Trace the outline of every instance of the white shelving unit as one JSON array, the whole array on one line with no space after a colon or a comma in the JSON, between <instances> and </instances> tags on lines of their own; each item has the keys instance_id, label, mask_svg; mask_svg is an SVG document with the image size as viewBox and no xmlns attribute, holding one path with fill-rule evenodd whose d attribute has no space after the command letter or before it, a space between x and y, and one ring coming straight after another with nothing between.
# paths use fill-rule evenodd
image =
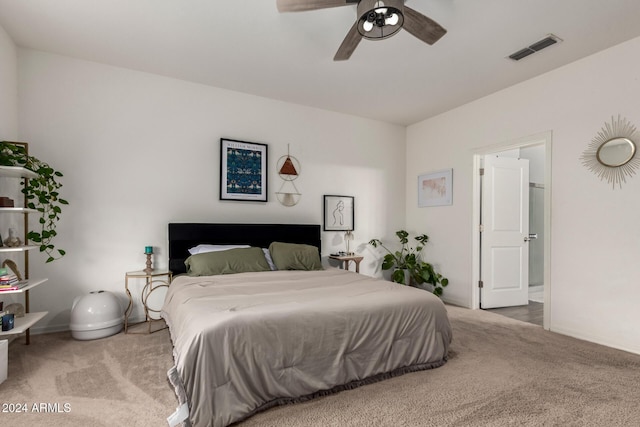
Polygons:
<instances>
[{"instance_id":1,"label":"white shelving unit","mask_svg":"<svg viewBox=\"0 0 640 427\"><path fill-rule=\"evenodd\" d=\"M38 174L30 170L28 170L22 167L16 166L0 166L0 176L10 178L34 178L38 177ZM24 209L22 208L8 208L11 209Z\"/></svg>"},{"instance_id":2,"label":"white shelving unit","mask_svg":"<svg viewBox=\"0 0 640 427\"><path fill-rule=\"evenodd\" d=\"M0 253L3 252L23 252L38 248L38 246L30 245L23 245L25 246L7 248L9 247L0 247Z\"/></svg>"},{"instance_id":3,"label":"white shelving unit","mask_svg":"<svg viewBox=\"0 0 640 427\"><path fill-rule=\"evenodd\" d=\"M32 279L26 280L21 281L16 284L19 288L18 290L4 291L0 292L0 295L5 294L16 294L25 292L47 281L47 279Z\"/></svg>"},{"instance_id":4,"label":"white shelving unit","mask_svg":"<svg viewBox=\"0 0 640 427\"><path fill-rule=\"evenodd\" d=\"M37 213L37 210L20 207L0 207L0 213Z\"/></svg>"},{"instance_id":5,"label":"white shelving unit","mask_svg":"<svg viewBox=\"0 0 640 427\"><path fill-rule=\"evenodd\" d=\"M18 283L19 289L10 291L0 291L0 299L2 295L17 294L23 294L25 303L25 317L14 318L14 328L9 331L0 331L0 340L10 336L26 333L26 344L30 344L30 333L29 329L49 313L45 311L41 312L30 312L29 301L29 290L47 281L47 279L29 279L29 251L39 247L35 245L23 245L18 247L0 247L0 253L16 252L24 254L24 279ZM38 174L22 167L4 166L0 166L0 178L18 178L26 180L32 178L36 178ZM38 212L33 209L29 209L25 207L0 207L0 214L20 214L24 217L23 221L24 225L23 241L27 243L28 223L28 214ZM28 145L25 143L14 143L17 145L23 145L28 153Z\"/></svg>"},{"instance_id":6,"label":"white shelving unit","mask_svg":"<svg viewBox=\"0 0 640 427\"><path fill-rule=\"evenodd\" d=\"M25 317L15 318L14 321L14 327L12 330L4 332L0 332L0 339L4 336L14 335L21 334L28 331L31 327L45 316L49 312L43 311L44 312L25 313Z\"/></svg>"}]
</instances>

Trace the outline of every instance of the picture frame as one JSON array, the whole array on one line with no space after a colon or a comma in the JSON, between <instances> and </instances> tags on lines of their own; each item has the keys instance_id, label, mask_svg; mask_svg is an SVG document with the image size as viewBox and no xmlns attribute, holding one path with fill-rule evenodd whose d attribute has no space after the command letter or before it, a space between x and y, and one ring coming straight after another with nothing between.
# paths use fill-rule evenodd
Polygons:
<instances>
[{"instance_id":1,"label":"picture frame","mask_svg":"<svg viewBox=\"0 0 640 427\"><path fill-rule=\"evenodd\" d=\"M418 207L426 207L452 205L453 198L452 191L452 168L423 174L418 176Z\"/></svg>"},{"instance_id":2,"label":"picture frame","mask_svg":"<svg viewBox=\"0 0 640 427\"><path fill-rule=\"evenodd\" d=\"M324 201L323 205L324 213L324 231L354 231L354 202L355 198L353 196L331 195L324 195Z\"/></svg>"},{"instance_id":3,"label":"picture frame","mask_svg":"<svg viewBox=\"0 0 640 427\"><path fill-rule=\"evenodd\" d=\"M268 144L250 142L221 138L220 143L220 200L268 202L268 175L267 171L268 159Z\"/></svg>"}]
</instances>

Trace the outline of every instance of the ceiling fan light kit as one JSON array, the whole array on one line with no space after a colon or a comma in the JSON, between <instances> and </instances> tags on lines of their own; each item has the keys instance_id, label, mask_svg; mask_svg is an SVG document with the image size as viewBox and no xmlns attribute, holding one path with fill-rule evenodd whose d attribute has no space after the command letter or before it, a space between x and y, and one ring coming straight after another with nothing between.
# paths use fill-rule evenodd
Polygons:
<instances>
[{"instance_id":1,"label":"ceiling fan light kit","mask_svg":"<svg viewBox=\"0 0 640 427\"><path fill-rule=\"evenodd\" d=\"M358 20L358 31L361 36L367 39L374 40L378 40L390 37L395 34L402 28L404 21L404 16L403 12L404 0L386 0L385 2L378 0L361 0L358 4L357 8Z\"/></svg>"},{"instance_id":2,"label":"ceiling fan light kit","mask_svg":"<svg viewBox=\"0 0 640 427\"><path fill-rule=\"evenodd\" d=\"M415 37L428 44L432 45L446 34L446 30L435 21L420 13L404 5L404 0L277 0L277 7L280 12L291 12L315 10L357 4L357 16L355 22L347 34L334 57L334 61L348 60L363 37L369 40L381 40L392 36L403 28Z\"/></svg>"}]
</instances>

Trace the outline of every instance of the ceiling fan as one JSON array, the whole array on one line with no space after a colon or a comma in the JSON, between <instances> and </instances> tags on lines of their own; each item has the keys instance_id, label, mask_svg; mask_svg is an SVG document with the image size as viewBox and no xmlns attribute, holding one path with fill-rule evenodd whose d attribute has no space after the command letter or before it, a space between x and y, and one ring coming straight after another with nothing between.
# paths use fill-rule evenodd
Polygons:
<instances>
[{"instance_id":1,"label":"ceiling fan","mask_svg":"<svg viewBox=\"0 0 640 427\"><path fill-rule=\"evenodd\" d=\"M397 33L403 28L417 38L430 45L437 42L447 31L436 22L411 8L404 5L404 0L277 0L277 7L280 12L291 12L315 10L357 4L357 19L347 34L334 57L334 61L348 60L363 37L370 40L381 40L392 36Z\"/></svg>"}]
</instances>

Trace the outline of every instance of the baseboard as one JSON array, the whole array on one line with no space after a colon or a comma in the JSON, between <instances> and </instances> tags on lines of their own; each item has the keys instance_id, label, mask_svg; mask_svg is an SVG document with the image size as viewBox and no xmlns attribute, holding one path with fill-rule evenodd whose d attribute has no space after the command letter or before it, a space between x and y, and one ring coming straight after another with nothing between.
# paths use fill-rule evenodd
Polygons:
<instances>
[{"instance_id":1,"label":"baseboard","mask_svg":"<svg viewBox=\"0 0 640 427\"><path fill-rule=\"evenodd\" d=\"M469 301L453 298L447 297L443 295L441 298L444 303L470 309L472 308L469 305Z\"/></svg>"},{"instance_id":2,"label":"baseboard","mask_svg":"<svg viewBox=\"0 0 640 427\"><path fill-rule=\"evenodd\" d=\"M550 329L551 333L552 332L568 336L585 341L591 342L597 344L627 352L640 355L640 348L631 348L614 343L610 341L605 337L594 336L586 335L582 333L572 330L563 328L551 327Z\"/></svg>"},{"instance_id":3,"label":"baseboard","mask_svg":"<svg viewBox=\"0 0 640 427\"><path fill-rule=\"evenodd\" d=\"M70 329L68 324L62 324L60 325L53 325L39 326L35 326L30 328L31 335L35 335L53 333L69 331Z\"/></svg>"},{"instance_id":4,"label":"baseboard","mask_svg":"<svg viewBox=\"0 0 640 427\"><path fill-rule=\"evenodd\" d=\"M51 325L51 324L44 326L34 326L30 329L31 335L35 335L52 333L65 332L70 331L70 325L65 323L66 324ZM139 317L133 317L128 320L130 325L146 321L145 320L145 316Z\"/></svg>"}]
</instances>

